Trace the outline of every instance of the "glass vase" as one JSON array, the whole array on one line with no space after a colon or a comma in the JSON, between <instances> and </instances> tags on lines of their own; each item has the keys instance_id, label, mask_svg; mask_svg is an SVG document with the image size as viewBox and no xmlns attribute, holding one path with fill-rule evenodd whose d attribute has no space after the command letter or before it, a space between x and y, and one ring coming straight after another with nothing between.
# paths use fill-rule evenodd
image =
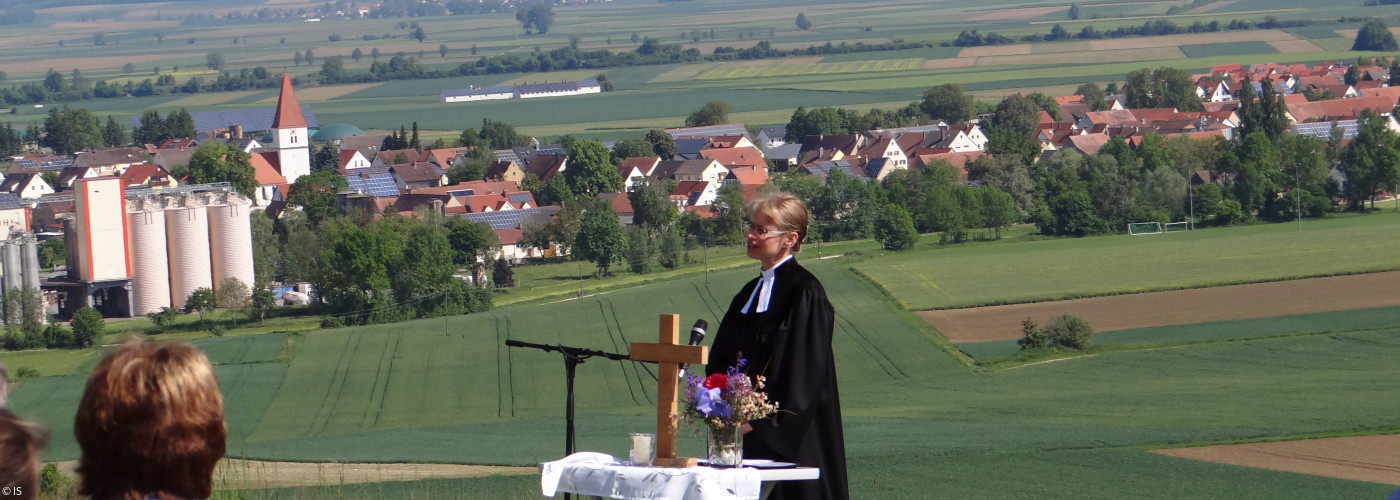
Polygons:
<instances>
[{"instance_id":1,"label":"glass vase","mask_svg":"<svg viewBox=\"0 0 1400 500\"><path fill-rule=\"evenodd\" d=\"M738 467L742 464L743 454L743 434L740 425L730 425L732 426L718 427L710 426L708 434L708 451L707 462L709 466L716 468L729 468Z\"/></svg>"}]
</instances>

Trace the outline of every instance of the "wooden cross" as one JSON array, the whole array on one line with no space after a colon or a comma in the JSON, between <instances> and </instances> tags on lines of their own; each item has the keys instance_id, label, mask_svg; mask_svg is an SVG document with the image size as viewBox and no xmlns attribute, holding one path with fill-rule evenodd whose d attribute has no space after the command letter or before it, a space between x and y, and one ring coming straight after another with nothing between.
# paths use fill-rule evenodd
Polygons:
<instances>
[{"instance_id":1,"label":"wooden cross","mask_svg":"<svg viewBox=\"0 0 1400 500\"><path fill-rule=\"evenodd\" d=\"M676 458L676 422L672 417L678 408L676 398L680 363L700 365L707 363L709 347L699 346L679 345L679 314L662 314L660 318L659 338L656 344L632 342L630 346L630 360L658 363L658 384L656 446L656 458L652 464L664 467L688 467L698 464L697 458Z\"/></svg>"}]
</instances>

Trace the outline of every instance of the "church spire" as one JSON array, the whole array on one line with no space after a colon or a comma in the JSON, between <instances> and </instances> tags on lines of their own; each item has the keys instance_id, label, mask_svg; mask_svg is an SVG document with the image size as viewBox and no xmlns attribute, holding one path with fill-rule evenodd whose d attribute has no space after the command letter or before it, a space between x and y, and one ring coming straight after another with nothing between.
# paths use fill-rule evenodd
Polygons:
<instances>
[{"instance_id":1,"label":"church spire","mask_svg":"<svg viewBox=\"0 0 1400 500\"><path fill-rule=\"evenodd\" d=\"M273 129L279 129L301 127L307 127L307 123L304 117L292 88L292 84L289 75L284 72L280 93L272 125Z\"/></svg>"}]
</instances>

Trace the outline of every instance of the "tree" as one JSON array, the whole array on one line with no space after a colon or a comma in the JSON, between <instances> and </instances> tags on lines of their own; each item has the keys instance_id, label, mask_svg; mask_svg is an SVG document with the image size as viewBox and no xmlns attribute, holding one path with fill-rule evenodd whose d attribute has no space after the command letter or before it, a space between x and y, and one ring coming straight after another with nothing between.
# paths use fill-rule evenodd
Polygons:
<instances>
[{"instance_id":1,"label":"tree","mask_svg":"<svg viewBox=\"0 0 1400 500\"><path fill-rule=\"evenodd\" d=\"M728 123L729 119L729 114L732 109L730 105L722 101L716 100L707 102L701 109L694 112L687 117L685 121L686 126L703 126L716 125Z\"/></svg>"},{"instance_id":2,"label":"tree","mask_svg":"<svg viewBox=\"0 0 1400 500\"><path fill-rule=\"evenodd\" d=\"M645 177L637 180L628 190L627 197L634 211L632 223L648 232L649 236L654 237L668 230L679 217L679 209L669 199L671 181L658 181Z\"/></svg>"},{"instance_id":3,"label":"tree","mask_svg":"<svg viewBox=\"0 0 1400 500\"><path fill-rule=\"evenodd\" d=\"M528 6L522 6L517 10L516 18L521 24L526 35L530 35L533 31L542 34L547 33L549 28L554 22L554 13L552 7L545 3L536 3Z\"/></svg>"},{"instance_id":4,"label":"tree","mask_svg":"<svg viewBox=\"0 0 1400 500\"><path fill-rule=\"evenodd\" d=\"M1238 160L1234 169L1234 197L1239 203L1247 216L1265 207L1269 199L1278 192L1277 183L1281 173L1278 168L1280 158L1279 151L1263 132L1252 132L1244 138L1243 143L1234 150Z\"/></svg>"},{"instance_id":5,"label":"tree","mask_svg":"<svg viewBox=\"0 0 1400 500\"><path fill-rule=\"evenodd\" d=\"M44 121L45 136L39 140L41 145L49 147L59 154L67 154L94 149L103 144L102 128L95 114L84 108L69 109L66 105L60 109L51 109Z\"/></svg>"},{"instance_id":6,"label":"tree","mask_svg":"<svg viewBox=\"0 0 1400 500\"><path fill-rule=\"evenodd\" d=\"M323 170L312 174L299 177L295 183L289 188L286 200L288 204L300 206L310 225L317 226L324 220L336 214L338 194L349 188L346 180L332 170Z\"/></svg>"},{"instance_id":7,"label":"tree","mask_svg":"<svg viewBox=\"0 0 1400 500\"><path fill-rule=\"evenodd\" d=\"M65 264L66 256L64 238L59 237L47 238L39 244L39 263L41 268L45 268L52 269L59 265Z\"/></svg>"},{"instance_id":8,"label":"tree","mask_svg":"<svg viewBox=\"0 0 1400 500\"><path fill-rule=\"evenodd\" d=\"M135 68L134 64L130 63L126 63L123 67L123 73L129 75L135 72Z\"/></svg>"},{"instance_id":9,"label":"tree","mask_svg":"<svg viewBox=\"0 0 1400 500\"><path fill-rule=\"evenodd\" d=\"M673 136L661 129L652 129L645 135L645 140L652 145L654 154L665 160L672 160L679 151Z\"/></svg>"},{"instance_id":10,"label":"tree","mask_svg":"<svg viewBox=\"0 0 1400 500\"><path fill-rule=\"evenodd\" d=\"M276 298L272 291L264 287L260 287L253 290L250 302L250 313L259 319L260 325L264 322L266 312L272 309L276 306L275 302Z\"/></svg>"},{"instance_id":11,"label":"tree","mask_svg":"<svg viewBox=\"0 0 1400 500\"><path fill-rule=\"evenodd\" d=\"M200 143L189 162L189 179L191 184L200 184L218 182L229 182L235 190L247 197L252 199L258 186L255 172L250 162L250 155L233 144L226 145L217 141L205 141Z\"/></svg>"},{"instance_id":12,"label":"tree","mask_svg":"<svg viewBox=\"0 0 1400 500\"><path fill-rule=\"evenodd\" d=\"M352 51L351 58L356 62L360 61L364 55L363 51L357 47Z\"/></svg>"},{"instance_id":13,"label":"tree","mask_svg":"<svg viewBox=\"0 0 1400 500\"><path fill-rule=\"evenodd\" d=\"M1378 18L1370 18L1358 32L1351 50L1356 51L1381 51L1394 52L1400 47L1384 22Z\"/></svg>"},{"instance_id":14,"label":"tree","mask_svg":"<svg viewBox=\"0 0 1400 500\"><path fill-rule=\"evenodd\" d=\"M1107 108L1106 95L1103 87L1095 83L1088 83L1080 85L1074 93L1083 97L1083 102L1088 106L1090 111L1101 111Z\"/></svg>"},{"instance_id":15,"label":"tree","mask_svg":"<svg viewBox=\"0 0 1400 500\"><path fill-rule=\"evenodd\" d=\"M808 20L804 13L799 13L796 18L795 22L798 29L803 30L808 30L812 27L812 23Z\"/></svg>"},{"instance_id":16,"label":"tree","mask_svg":"<svg viewBox=\"0 0 1400 500\"><path fill-rule=\"evenodd\" d=\"M598 268L598 272L604 275L610 274L610 265L623 257L628 247L626 234L612 208L610 203L602 199L595 199L589 209L583 214L575 241L573 250L582 258L595 263Z\"/></svg>"},{"instance_id":17,"label":"tree","mask_svg":"<svg viewBox=\"0 0 1400 500\"><path fill-rule=\"evenodd\" d=\"M1176 108L1181 111L1195 111L1201 109L1201 99L1196 92L1196 85L1189 72L1178 68L1163 67L1155 69L1142 68L1127 74L1124 90L1128 108Z\"/></svg>"},{"instance_id":18,"label":"tree","mask_svg":"<svg viewBox=\"0 0 1400 500\"><path fill-rule=\"evenodd\" d=\"M425 32L421 26L416 29L412 35L412 37L420 43L422 43L427 37Z\"/></svg>"},{"instance_id":19,"label":"tree","mask_svg":"<svg viewBox=\"0 0 1400 500\"><path fill-rule=\"evenodd\" d=\"M470 266L480 260L489 260L490 256L500 244L499 239L488 223L471 221L460 217L455 217L445 220L445 226L449 245L453 262L459 266Z\"/></svg>"},{"instance_id":20,"label":"tree","mask_svg":"<svg viewBox=\"0 0 1400 500\"><path fill-rule=\"evenodd\" d=\"M887 204L880 215L876 220L874 227L874 239L881 244L884 249L895 251L905 250L912 247L918 238L918 233L914 226L913 220L906 208L893 204Z\"/></svg>"},{"instance_id":21,"label":"tree","mask_svg":"<svg viewBox=\"0 0 1400 500\"><path fill-rule=\"evenodd\" d=\"M126 133L120 124L110 115L109 115L102 131L104 145L111 147L119 146L127 144Z\"/></svg>"},{"instance_id":22,"label":"tree","mask_svg":"<svg viewBox=\"0 0 1400 500\"><path fill-rule=\"evenodd\" d=\"M492 120L484 120L482 129L479 136L487 142L489 149L507 149L525 145L529 143L529 138L519 134L511 124L504 122Z\"/></svg>"},{"instance_id":23,"label":"tree","mask_svg":"<svg viewBox=\"0 0 1400 500\"><path fill-rule=\"evenodd\" d=\"M955 124L965 123L975 117L975 104L974 99L971 95L964 92L960 85L953 83L947 83L929 88L924 94L920 109L930 117L936 120L942 120Z\"/></svg>"},{"instance_id":24,"label":"tree","mask_svg":"<svg viewBox=\"0 0 1400 500\"><path fill-rule=\"evenodd\" d=\"M1026 318L1022 323L1022 338L1017 341L1022 350L1047 347L1048 343L1045 331L1039 328L1037 324L1031 318Z\"/></svg>"},{"instance_id":25,"label":"tree","mask_svg":"<svg viewBox=\"0 0 1400 500\"><path fill-rule=\"evenodd\" d=\"M217 300L213 290L208 288L200 287L195 290L188 296L184 305L184 313L196 312L199 314L201 327L204 325L207 313L214 310L218 307Z\"/></svg>"},{"instance_id":26,"label":"tree","mask_svg":"<svg viewBox=\"0 0 1400 500\"><path fill-rule=\"evenodd\" d=\"M448 47L444 44L440 44L438 51L440 55L440 57L445 58L448 52Z\"/></svg>"},{"instance_id":27,"label":"tree","mask_svg":"<svg viewBox=\"0 0 1400 500\"><path fill-rule=\"evenodd\" d=\"M248 285L237 278L230 276L216 284L215 299L217 308L227 310L241 310L244 306L250 292Z\"/></svg>"},{"instance_id":28,"label":"tree","mask_svg":"<svg viewBox=\"0 0 1400 500\"><path fill-rule=\"evenodd\" d=\"M163 307L157 312L147 313L147 316L158 329L164 329L173 325L180 314L179 310L168 307Z\"/></svg>"},{"instance_id":29,"label":"tree","mask_svg":"<svg viewBox=\"0 0 1400 500\"><path fill-rule=\"evenodd\" d=\"M611 154L614 163L621 164L621 162L627 158L636 157L645 157L654 156L654 152L650 143L643 138L637 137L620 140L614 144Z\"/></svg>"},{"instance_id":30,"label":"tree","mask_svg":"<svg viewBox=\"0 0 1400 500\"><path fill-rule=\"evenodd\" d=\"M585 195L592 197L600 193L622 191L624 183L611 159L608 149L597 139L587 139L573 142L569 148L569 166L563 174L571 192L576 195Z\"/></svg>"},{"instance_id":31,"label":"tree","mask_svg":"<svg viewBox=\"0 0 1400 500\"><path fill-rule=\"evenodd\" d=\"M1067 13L1068 19L1072 20L1076 20L1080 19L1081 15L1081 11L1080 7L1077 3L1071 5Z\"/></svg>"},{"instance_id":32,"label":"tree","mask_svg":"<svg viewBox=\"0 0 1400 500\"><path fill-rule=\"evenodd\" d=\"M323 65L320 71L321 76L324 83L337 83L347 78L347 74L344 68L343 59L341 56L333 56L323 60Z\"/></svg>"},{"instance_id":33,"label":"tree","mask_svg":"<svg viewBox=\"0 0 1400 500\"><path fill-rule=\"evenodd\" d=\"M1373 208L1375 194L1382 189L1395 187L1400 181L1400 137L1386 127L1387 119L1376 114L1372 111L1366 109L1358 119L1360 123L1357 134L1343 154L1340 170L1345 176L1344 194L1351 209L1360 209L1366 199L1371 199Z\"/></svg>"},{"instance_id":34,"label":"tree","mask_svg":"<svg viewBox=\"0 0 1400 500\"><path fill-rule=\"evenodd\" d=\"M371 57L373 60L377 60L380 55L380 50L376 47L371 49Z\"/></svg>"},{"instance_id":35,"label":"tree","mask_svg":"<svg viewBox=\"0 0 1400 500\"><path fill-rule=\"evenodd\" d=\"M103 334L105 330L105 323L100 312L91 307L83 307L73 313L72 324L75 347L84 348L92 346Z\"/></svg>"},{"instance_id":36,"label":"tree","mask_svg":"<svg viewBox=\"0 0 1400 500\"><path fill-rule=\"evenodd\" d=\"M1089 345L1094 332L1086 320L1067 313L1053 319L1045 328L1046 338L1051 345L1061 346L1073 349L1083 349Z\"/></svg>"},{"instance_id":37,"label":"tree","mask_svg":"<svg viewBox=\"0 0 1400 500\"><path fill-rule=\"evenodd\" d=\"M984 226L993 230L996 239L1001 239L1000 231L1015 223L1018 219L1014 201L1011 195L995 187L985 186L979 189L981 197L984 219Z\"/></svg>"},{"instance_id":38,"label":"tree","mask_svg":"<svg viewBox=\"0 0 1400 500\"><path fill-rule=\"evenodd\" d=\"M509 288L514 287L513 269L506 261L503 255L496 259L493 267L492 282L496 289Z\"/></svg>"},{"instance_id":39,"label":"tree","mask_svg":"<svg viewBox=\"0 0 1400 500\"><path fill-rule=\"evenodd\" d=\"M293 60L295 66L298 66L303 62L304 58L301 52L295 50Z\"/></svg>"},{"instance_id":40,"label":"tree","mask_svg":"<svg viewBox=\"0 0 1400 500\"><path fill-rule=\"evenodd\" d=\"M206 54L206 66L211 70L218 71L223 69L225 64L223 53L212 52Z\"/></svg>"},{"instance_id":41,"label":"tree","mask_svg":"<svg viewBox=\"0 0 1400 500\"><path fill-rule=\"evenodd\" d=\"M1029 98L1019 94L1013 94L1004 98L998 105L993 113L990 125L994 128L1025 135L1030 135L1036 130L1039 124L1039 105Z\"/></svg>"}]
</instances>

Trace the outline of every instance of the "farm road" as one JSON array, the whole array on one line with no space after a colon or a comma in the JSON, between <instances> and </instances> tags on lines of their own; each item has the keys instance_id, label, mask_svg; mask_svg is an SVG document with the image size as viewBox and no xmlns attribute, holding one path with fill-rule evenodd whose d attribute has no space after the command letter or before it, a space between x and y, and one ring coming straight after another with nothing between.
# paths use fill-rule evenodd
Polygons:
<instances>
[{"instance_id":1,"label":"farm road","mask_svg":"<svg viewBox=\"0 0 1400 500\"><path fill-rule=\"evenodd\" d=\"M1018 339L1021 335L1021 321L1028 317L1042 324L1055 316L1066 313L1083 317L1098 331L1257 318L1400 305L1400 297L1378 291L1395 290L1400 281L1400 271L1385 272L1240 285L1111 296L1058 301L917 312L921 317L938 329L952 342L974 342Z\"/></svg>"}]
</instances>

